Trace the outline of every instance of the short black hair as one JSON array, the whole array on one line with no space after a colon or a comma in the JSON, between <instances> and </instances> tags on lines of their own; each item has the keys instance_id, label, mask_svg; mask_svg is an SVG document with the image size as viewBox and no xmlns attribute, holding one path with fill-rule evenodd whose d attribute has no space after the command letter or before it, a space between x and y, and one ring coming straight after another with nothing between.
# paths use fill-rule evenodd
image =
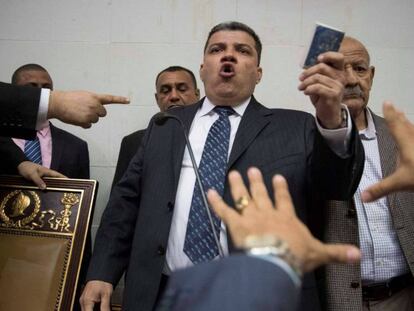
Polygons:
<instances>
[{"instance_id":1,"label":"short black hair","mask_svg":"<svg viewBox=\"0 0 414 311\"><path fill-rule=\"evenodd\" d=\"M171 72L184 71L188 73L191 77L195 89L197 89L197 84L196 79L194 73L190 70L184 67L180 66L170 66L158 73L157 77L156 75L155 85L157 85L158 80L161 74L162 74L165 72Z\"/></svg>"},{"instance_id":2,"label":"short black hair","mask_svg":"<svg viewBox=\"0 0 414 311\"><path fill-rule=\"evenodd\" d=\"M49 72L46 69L40 65L34 63L31 63L20 66L18 69L17 68L14 72L11 79L11 84L15 84L14 85L18 83L18 79L21 72L31 70L43 71L47 73Z\"/></svg>"},{"instance_id":3,"label":"short black hair","mask_svg":"<svg viewBox=\"0 0 414 311\"><path fill-rule=\"evenodd\" d=\"M262 48L262 44L259 37L254 30L245 24L235 21L227 21L229 22L225 22L218 24L211 29L208 35L204 48L204 53L206 52L208 45L208 43L212 35L217 32L222 31L241 31L245 32L251 36L254 39L255 43L255 48L258 55L258 65L260 64Z\"/></svg>"}]
</instances>

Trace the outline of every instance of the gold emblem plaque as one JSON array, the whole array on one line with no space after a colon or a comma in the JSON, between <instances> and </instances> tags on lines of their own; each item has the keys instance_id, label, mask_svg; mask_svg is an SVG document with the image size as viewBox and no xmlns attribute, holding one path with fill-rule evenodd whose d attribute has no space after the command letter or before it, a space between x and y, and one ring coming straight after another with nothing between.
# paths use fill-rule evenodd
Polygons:
<instances>
[{"instance_id":1,"label":"gold emblem plaque","mask_svg":"<svg viewBox=\"0 0 414 311\"><path fill-rule=\"evenodd\" d=\"M48 188L43 192L21 177L9 176L0 176L0 311L7 310L71 310L73 306L78 278L87 234L93 212L97 188L97 182L93 180L88 180L45 178Z\"/></svg>"}]
</instances>

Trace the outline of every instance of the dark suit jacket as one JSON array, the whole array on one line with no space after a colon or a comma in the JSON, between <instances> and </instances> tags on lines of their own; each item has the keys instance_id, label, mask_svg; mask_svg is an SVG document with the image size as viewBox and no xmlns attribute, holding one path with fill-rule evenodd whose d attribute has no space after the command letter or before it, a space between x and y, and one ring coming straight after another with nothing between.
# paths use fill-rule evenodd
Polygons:
<instances>
[{"instance_id":1,"label":"dark suit jacket","mask_svg":"<svg viewBox=\"0 0 414 311\"><path fill-rule=\"evenodd\" d=\"M90 179L89 155L87 142L68 132L58 128L51 124L50 125L52 140L52 152L51 169L55 170L70 178L83 179Z\"/></svg>"},{"instance_id":2,"label":"dark suit jacket","mask_svg":"<svg viewBox=\"0 0 414 311\"><path fill-rule=\"evenodd\" d=\"M102 280L116 285L124 270L127 269L123 306L124 310L153 310L165 261L166 250L185 145L182 129L176 120L168 120L162 127L151 121L141 145L123 177L113 190L100 224L95 242L95 248L88 274L88 280ZM355 190L362 172L363 155L362 144L353 130L350 156L343 158L336 156L327 145L316 129L314 117L307 113L297 111L278 109L268 109L252 98L239 125L228 163L228 170L238 170L247 182L246 170L253 165L261 169L269 193L273 194L271 178L277 173L284 175L287 179L298 216L306 223L312 205L309 198L314 194L321 197L341 199L350 198ZM314 278L311 273L304 281L302 310L319 310L319 303ZM191 126L194 116L202 101L194 105L172 110L184 123L188 130ZM227 181L224 190L224 199L229 205L234 206ZM234 250L230 240L230 251Z\"/></svg>"},{"instance_id":3,"label":"dark suit jacket","mask_svg":"<svg viewBox=\"0 0 414 311\"><path fill-rule=\"evenodd\" d=\"M344 265L332 264L325 267L322 271L322 277L320 287L320 294L327 310L336 311L354 310L359 311L363 311L362 300L361 277L360 264L352 265ZM348 201L331 201L324 209L325 216L320 218L325 220L325 232L324 237L327 242L334 243L347 243L359 246L359 238L358 219L353 199ZM410 192L398 192L387 196L388 205L390 209L393 225L395 229L402 249L412 275L414 274L414 193ZM389 131L384 119L371 112L377 133L378 145L382 172L382 176L385 178L395 171L398 154L398 149L394 139Z\"/></svg>"},{"instance_id":4,"label":"dark suit jacket","mask_svg":"<svg viewBox=\"0 0 414 311\"><path fill-rule=\"evenodd\" d=\"M122 177L125 172L126 171L131 160L136 153L138 149L145 134L145 130L138 130L126 136L122 139L116 168L111 189L115 188L114 187Z\"/></svg>"},{"instance_id":5,"label":"dark suit jacket","mask_svg":"<svg viewBox=\"0 0 414 311\"><path fill-rule=\"evenodd\" d=\"M52 150L51 169L55 170L70 178L81 179L89 179L90 175L88 146L86 142L72 134L69 133L50 124L50 127L52 139ZM16 166L23 161L27 160L23 152L19 147L15 145L11 138L1 138L0 141L1 145L0 150L1 154L6 156L4 161L7 165L2 164L0 173L17 174Z\"/></svg>"},{"instance_id":6,"label":"dark suit jacket","mask_svg":"<svg viewBox=\"0 0 414 311\"><path fill-rule=\"evenodd\" d=\"M243 255L234 255L227 258L181 270L173 273L166 291L157 311L210 311L214 310L227 311L270 311L295 310L299 296L299 288L295 286L288 273L275 264L265 260Z\"/></svg>"},{"instance_id":7,"label":"dark suit jacket","mask_svg":"<svg viewBox=\"0 0 414 311\"><path fill-rule=\"evenodd\" d=\"M0 154L1 158L0 165L0 174L17 174L17 166L22 162L27 160L25 155L19 147L8 137L0 137Z\"/></svg>"},{"instance_id":8,"label":"dark suit jacket","mask_svg":"<svg viewBox=\"0 0 414 311\"><path fill-rule=\"evenodd\" d=\"M12 86L12 85L0 82L0 136L11 137L15 137L27 139L33 139L36 134L35 130L41 90L37 88L31 87Z\"/></svg>"}]
</instances>

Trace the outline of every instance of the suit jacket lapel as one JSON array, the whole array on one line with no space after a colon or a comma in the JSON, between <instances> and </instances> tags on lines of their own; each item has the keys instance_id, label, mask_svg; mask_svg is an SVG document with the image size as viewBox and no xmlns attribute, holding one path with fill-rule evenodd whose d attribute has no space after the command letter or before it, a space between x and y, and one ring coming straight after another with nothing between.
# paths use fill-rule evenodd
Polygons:
<instances>
[{"instance_id":1,"label":"suit jacket lapel","mask_svg":"<svg viewBox=\"0 0 414 311\"><path fill-rule=\"evenodd\" d=\"M51 163L50 168L54 170L58 170L59 169L59 165L62 154L63 148L63 140L58 138L58 134L59 135L54 126L50 122L50 128L52 140L52 148Z\"/></svg>"},{"instance_id":2,"label":"suit jacket lapel","mask_svg":"<svg viewBox=\"0 0 414 311\"><path fill-rule=\"evenodd\" d=\"M263 106L256 101L254 97L252 97L250 102L246 109L239 125L230 155L228 165L229 170L235 162L249 146L260 132L270 121L270 119L266 117L273 113L271 110Z\"/></svg>"},{"instance_id":3,"label":"suit jacket lapel","mask_svg":"<svg viewBox=\"0 0 414 311\"><path fill-rule=\"evenodd\" d=\"M176 132L173 137L172 152L172 161L174 168L174 181L175 187L177 187L180 175L183 158L184 153L186 145L185 139L181 127L176 127ZM177 116L181 119L184 125L186 132L188 136L191 125L196 113L201 105L203 101L203 99L197 103L193 105L187 107L177 112ZM171 120L175 123L176 121Z\"/></svg>"},{"instance_id":4,"label":"suit jacket lapel","mask_svg":"<svg viewBox=\"0 0 414 311\"><path fill-rule=\"evenodd\" d=\"M397 147L393 138L388 130L384 119L376 115L371 111L376 129L377 133L379 153L383 178L388 176L395 171L396 166L396 162L398 151ZM388 196L387 199L390 207L394 205L396 197L395 193Z\"/></svg>"}]
</instances>

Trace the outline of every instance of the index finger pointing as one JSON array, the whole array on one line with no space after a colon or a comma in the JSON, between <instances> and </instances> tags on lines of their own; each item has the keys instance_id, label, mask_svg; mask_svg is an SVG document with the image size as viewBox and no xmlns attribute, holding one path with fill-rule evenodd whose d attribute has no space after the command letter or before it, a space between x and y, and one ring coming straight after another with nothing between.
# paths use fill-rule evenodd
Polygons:
<instances>
[{"instance_id":1,"label":"index finger pointing","mask_svg":"<svg viewBox=\"0 0 414 311\"><path fill-rule=\"evenodd\" d=\"M98 99L103 105L110 104L129 104L130 102L129 98L127 98L122 96L118 96L107 94L97 94Z\"/></svg>"}]
</instances>

